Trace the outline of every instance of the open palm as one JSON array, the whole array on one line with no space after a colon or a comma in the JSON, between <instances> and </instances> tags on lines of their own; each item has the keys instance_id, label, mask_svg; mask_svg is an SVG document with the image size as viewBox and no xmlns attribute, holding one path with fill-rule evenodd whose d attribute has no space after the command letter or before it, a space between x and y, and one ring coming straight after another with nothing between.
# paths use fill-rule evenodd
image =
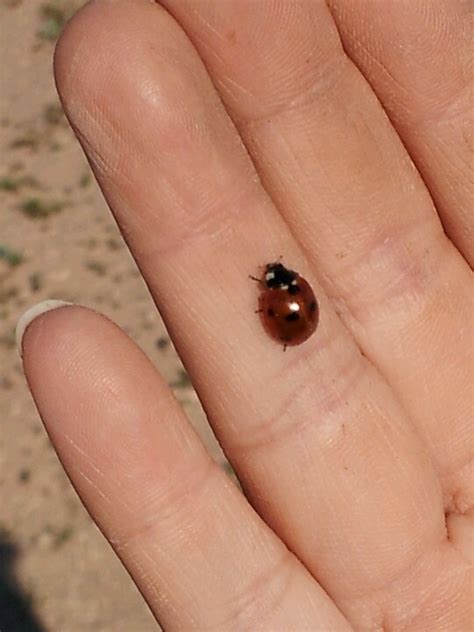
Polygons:
<instances>
[{"instance_id":1,"label":"open palm","mask_svg":"<svg viewBox=\"0 0 474 632\"><path fill-rule=\"evenodd\" d=\"M343 630L469 630L469 555L472 551L472 347L468 334L472 321L471 265L474 260L470 139L469 3L376 1L264 0L94 0L74 18L59 41L55 72L63 105L184 362L218 438L242 483L244 496L209 457L166 384L142 352L110 321L83 307L64 307L38 317L23 337L24 366L35 400L57 451L82 500L122 560L161 624L168 630L338 631ZM278 257L312 283L320 305L319 329L304 343L285 351L266 335L255 312L259 289L247 278Z\"/></svg>"}]
</instances>

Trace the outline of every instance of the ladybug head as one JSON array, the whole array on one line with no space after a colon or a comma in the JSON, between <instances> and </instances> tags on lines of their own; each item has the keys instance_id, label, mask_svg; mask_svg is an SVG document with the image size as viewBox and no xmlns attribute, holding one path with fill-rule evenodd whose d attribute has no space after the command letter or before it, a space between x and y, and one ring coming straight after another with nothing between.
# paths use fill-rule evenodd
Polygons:
<instances>
[{"instance_id":1,"label":"ladybug head","mask_svg":"<svg viewBox=\"0 0 474 632\"><path fill-rule=\"evenodd\" d=\"M282 263L276 262L267 264L265 268L265 277L264 277L266 286L271 289L288 289L288 287L295 284L297 275L294 271L287 269Z\"/></svg>"}]
</instances>

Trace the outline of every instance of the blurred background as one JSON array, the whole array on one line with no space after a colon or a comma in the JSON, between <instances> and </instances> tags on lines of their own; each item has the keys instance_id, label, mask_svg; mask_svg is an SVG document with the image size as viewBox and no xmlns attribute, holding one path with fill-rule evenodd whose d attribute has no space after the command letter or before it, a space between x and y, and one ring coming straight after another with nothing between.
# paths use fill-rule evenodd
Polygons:
<instances>
[{"instance_id":1,"label":"blurred background","mask_svg":"<svg viewBox=\"0 0 474 632\"><path fill-rule=\"evenodd\" d=\"M85 2L78 0L0 0L0 452L0 632L146 632L158 629L140 596L74 493L47 438L27 388L13 338L17 319L27 307L48 297L81 303L99 310L114 320L144 349L165 376L215 458L228 470L208 427L195 394L167 336L146 289L110 215L80 149L64 117L53 85L52 58L55 42L68 18Z\"/></svg>"}]
</instances>

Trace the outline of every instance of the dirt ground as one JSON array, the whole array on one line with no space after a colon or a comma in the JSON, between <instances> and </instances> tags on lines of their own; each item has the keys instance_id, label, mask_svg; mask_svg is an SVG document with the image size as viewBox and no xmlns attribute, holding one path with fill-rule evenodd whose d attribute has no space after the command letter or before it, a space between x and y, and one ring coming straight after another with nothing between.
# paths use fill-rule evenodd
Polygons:
<instances>
[{"instance_id":1,"label":"dirt ground","mask_svg":"<svg viewBox=\"0 0 474 632\"><path fill-rule=\"evenodd\" d=\"M76 497L50 445L28 391L14 342L14 329L19 315L30 305L49 297L86 304L110 316L146 351L169 382L216 459L226 467L211 434L197 400L135 266L120 237L80 149L61 112L53 83L52 62L54 43L68 14L85 3L80 1L0 0L0 272L0 632L147 632L158 629L149 612L118 561Z\"/></svg>"}]
</instances>

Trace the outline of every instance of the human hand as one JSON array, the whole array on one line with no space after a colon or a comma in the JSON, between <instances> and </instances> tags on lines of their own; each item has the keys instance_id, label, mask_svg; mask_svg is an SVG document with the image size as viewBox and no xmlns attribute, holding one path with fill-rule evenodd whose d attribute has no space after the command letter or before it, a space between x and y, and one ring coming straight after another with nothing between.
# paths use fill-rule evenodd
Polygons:
<instances>
[{"instance_id":1,"label":"human hand","mask_svg":"<svg viewBox=\"0 0 474 632\"><path fill-rule=\"evenodd\" d=\"M474 259L470 180L467 5L460 3L393 3L329 1L332 16L323 1L162 0L165 10L150 0L96 0L82 10L67 28L56 51L56 77L65 109L194 383L214 429L243 486L245 497L210 459L163 379L133 342L104 317L81 307L62 307L36 318L28 327L22 341L25 372L42 417L61 460L86 507L109 540L162 625L169 630L466 630L470 628L469 557L472 552L471 404L472 348L467 337L472 318L471 264ZM258 290L247 277L279 256L311 282L320 303L320 325L310 340L285 352L265 334L255 312Z\"/></svg>"}]
</instances>

